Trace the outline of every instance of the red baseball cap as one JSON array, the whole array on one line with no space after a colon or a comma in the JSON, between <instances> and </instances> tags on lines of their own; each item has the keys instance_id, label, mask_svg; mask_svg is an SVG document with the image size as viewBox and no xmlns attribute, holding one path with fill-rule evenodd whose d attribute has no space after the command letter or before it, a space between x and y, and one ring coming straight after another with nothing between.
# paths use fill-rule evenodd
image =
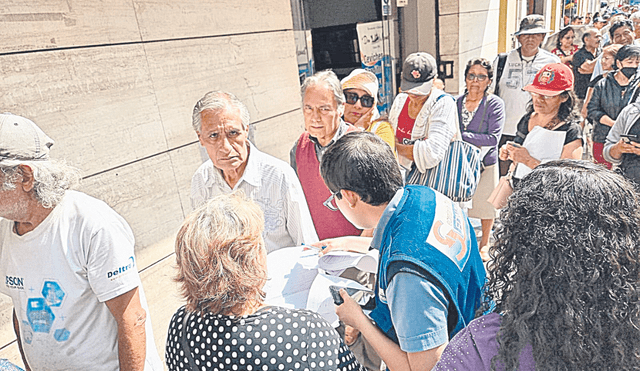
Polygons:
<instances>
[{"instance_id":1,"label":"red baseball cap","mask_svg":"<svg viewBox=\"0 0 640 371\"><path fill-rule=\"evenodd\" d=\"M573 72L569 67L562 63L546 64L535 76L533 82L522 89L526 91L548 96L555 96L573 88L574 80Z\"/></svg>"}]
</instances>

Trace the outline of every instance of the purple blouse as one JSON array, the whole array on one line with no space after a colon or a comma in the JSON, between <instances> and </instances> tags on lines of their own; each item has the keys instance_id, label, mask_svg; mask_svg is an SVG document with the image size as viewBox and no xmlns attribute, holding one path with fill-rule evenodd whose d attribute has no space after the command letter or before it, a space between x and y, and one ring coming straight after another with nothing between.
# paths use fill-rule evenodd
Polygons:
<instances>
[{"instance_id":1,"label":"purple blouse","mask_svg":"<svg viewBox=\"0 0 640 371\"><path fill-rule=\"evenodd\" d=\"M466 129L463 127L461 114L464 95L456 96L456 101L461 132L463 140L476 146L492 146L493 148L488 152L483 161L485 166L489 166L497 163L498 157L498 145L505 121L504 102L501 98L490 93L483 98L478 107L473 118L470 122Z\"/></svg>"},{"instance_id":2,"label":"purple blouse","mask_svg":"<svg viewBox=\"0 0 640 371\"><path fill-rule=\"evenodd\" d=\"M452 370L467 370L471 371L490 370L492 358L498 354L498 345L496 336L500 328L501 316L495 312L478 318L471 322L452 339L443 352L440 360L433 369L437 371ZM535 363L532 352L532 348L529 344L521 351L519 362L519 371L535 371ZM504 370L501 364L497 364L497 370Z\"/></svg>"}]
</instances>

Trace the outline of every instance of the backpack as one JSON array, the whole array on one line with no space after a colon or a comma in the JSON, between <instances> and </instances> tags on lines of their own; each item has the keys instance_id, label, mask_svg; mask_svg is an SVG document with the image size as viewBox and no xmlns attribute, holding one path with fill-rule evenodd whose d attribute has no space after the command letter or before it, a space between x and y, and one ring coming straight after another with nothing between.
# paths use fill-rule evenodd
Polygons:
<instances>
[{"instance_id":1,"label":"backpack","mask_svg":"<svg viewBox=\"0 0 640 371\"><path fill-rule=\"evenodd\" d=\"M504 70L504 69L508 55L507 53L500 53L498 56L498 63L496 69L496 79L494 91L494 94L499 96L499 83Z\"/></svg>"}]
</instances>

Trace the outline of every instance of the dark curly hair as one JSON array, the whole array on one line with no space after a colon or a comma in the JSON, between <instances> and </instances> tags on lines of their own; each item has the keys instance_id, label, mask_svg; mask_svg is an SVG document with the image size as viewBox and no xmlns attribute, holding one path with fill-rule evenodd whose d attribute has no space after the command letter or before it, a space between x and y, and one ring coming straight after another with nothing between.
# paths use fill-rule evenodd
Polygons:
<instances>
[{"instance_id":1,"label":"dark curly hair","mask_svg":"<svg viewBox=\"0 0 640 371\"><path fill-rule=\"evenodd\" d=\"M598 165L578 160L560 160L542 164L520 182L501 215L502 224L496 232L497 240L490 253L493 260L489 263L485 302L481 310L489 308L491 299L503 317L497 337L500 352L492 361L493 371L501 362L507 370L517 369L520 352L527 345L531 344L537 370L623 370L640 369L640 307L639 302L640 206L632 185L622 177Z\"/></svg>"}]
</instances>

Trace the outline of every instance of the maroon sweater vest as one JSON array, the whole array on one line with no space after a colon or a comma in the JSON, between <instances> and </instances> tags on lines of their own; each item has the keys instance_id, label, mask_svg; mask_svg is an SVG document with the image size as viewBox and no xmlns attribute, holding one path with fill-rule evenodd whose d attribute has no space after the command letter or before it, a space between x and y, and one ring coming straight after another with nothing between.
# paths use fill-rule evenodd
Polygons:
<instances>
[{"instance_id":1,"label":"maroon sweater vest","mask_svg":"<svg viewBox=\"0 0 640 371\"><path fill-rule=\"evenodd\" d=\"M297 145L296 156L297 173L303 189L315 227L317 233L320 240L331 238L351 235L356 236L361 234L361 231L354 226L344 217L340 211L331 211L322 204L332 194L326 186L320 174L319 163L316 155L314 142L310 140L308 132L304 132L300 137ZM350 124L347 133L357 129Z\"/></svg>"}]
</instances>

